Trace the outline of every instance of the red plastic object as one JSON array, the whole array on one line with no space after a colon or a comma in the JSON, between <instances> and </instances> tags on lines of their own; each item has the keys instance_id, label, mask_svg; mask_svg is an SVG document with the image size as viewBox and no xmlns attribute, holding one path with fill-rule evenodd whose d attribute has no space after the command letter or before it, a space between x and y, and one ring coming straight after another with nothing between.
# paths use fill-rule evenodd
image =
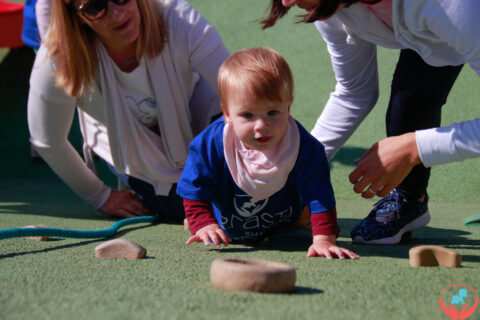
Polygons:
<instances>
[{"instance_id":1,"label":"red plastic object","mask_svg":"<svg viewBox=\"0 0 480 320\"><path fill-rule=\"evenodd\" d=\"M16 3L4 1L0 0L0 47L14 48L23 46L24 44L21 38L23 21L23 12L24 4L20 3Z\"/></svg>"}]
</instances>

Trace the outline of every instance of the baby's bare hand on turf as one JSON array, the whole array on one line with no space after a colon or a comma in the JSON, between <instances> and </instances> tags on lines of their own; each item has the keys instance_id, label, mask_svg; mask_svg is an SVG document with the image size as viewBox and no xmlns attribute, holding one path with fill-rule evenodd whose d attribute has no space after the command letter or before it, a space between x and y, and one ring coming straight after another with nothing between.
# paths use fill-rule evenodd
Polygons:
<instances>
[{"instance_id":1,"label":"baby's bare hand on turf","mask_svg":"<svg viewBox=\"0 0 480 320\"><path fill-rule=\"evenodd\" d=\"M389 194L393 189L399 185L415 166L421 163L415 136L415 133L411 132L398 136L389 137L382 140L372 146L362 157L355 161L356 168L350 173L349 178L350 182L354 185L354 192L361 193L363 198L371 198L375 196L383 197Z\"/></svg>"},{"instance_id":2,"label":"baby's bare hand on turf","mask_svg":"<svg viewBox=\"0 0 480 320\"><path fill-rule=\"evenodd\" d=\"M345 248L339 247L335 244L335 235L315 235L314 238L313 244L309 247L307 257L311 257L322 256L326 257L327 259L331 259L335 256L342 260L346 258L354 259L358 259L359 255Z\"/></svg>"},{"instance_id":3,"label":"baby's bare hand on turf","mask_svg":"<svg viewBox=\"0 0 480 320\"><path fill-rule=\"evenodd\" d=\"M307 256L310 257L323 256L327 258L327 259L331 259L335 256L342 260L346 258L354 259L358 259L359 255L347 249L339 247L335 245L325 246L317 246L313 243L309 248Z\"/></svg>"},{"instance_id":4,"label":"baby's bare hand on turf","mask_svg":"<svg viewBox=\"0 0 480 320\"><path fill-rule=\"evenodd\" d=\"M197 231L195 235L191 236L186 243L188 245L194 242L204 242L205 246L209 246L212 242L217 248L220 248L222 242L226 248L232 240L228 236L218 224L211 224L204 227Z\"/></svg>"}]
</instances>

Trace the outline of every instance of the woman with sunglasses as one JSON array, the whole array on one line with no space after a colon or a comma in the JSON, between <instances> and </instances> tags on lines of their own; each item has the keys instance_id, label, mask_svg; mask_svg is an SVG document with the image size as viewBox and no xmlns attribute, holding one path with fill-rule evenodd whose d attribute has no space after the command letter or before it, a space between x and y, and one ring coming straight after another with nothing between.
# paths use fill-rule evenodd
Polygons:
<instances>
[{"instance_id":1,"label":"woman with sunglasses","mask_svg":"<svg viewBox=\"0 0 480 320\"><path fill-rule=\"evenodd\" d=\"M106 214L121 217L154 214L166 219L181 221L184 217L182 202L175 192L175 185L180 177L187 157L189 142L220 112L216 86L216 76L219 67L229 54L216 30L184 0L52 0L52 11L49 30L38 53L31 76L28 106L28 120L32 143L58 176L88 203ZM105 185L88 166L92 161L92 152L102 158L116 175L133 191L113 190ZM85 163L67 138L77 107L84 144Z\"/></svg>"},{"instance_id":2,"label":"woman with sunglasses","mask_svg":"<svg viewBox=\"0 0 480 320\"><path fill-rule=\"evenodd\" d=\"M388 137L375 144L355 163L356 167L348 178L354 185L354 191L369 199L375 195L383 197L374 207L368 216L351 230L352 241L373 244L394 244L400 242L403 234L426 225L429 221L427 188L431 166L480 156L480 119L472 119L440 128L441 109L464 63L468 63L476 73L480 75L480 1L476 0L272 0L270 13L263 21L264 28L272 26L295 5L306 11L302 21L314 22L326 43L336 78L337 84L311 133L325 145L327 155L330 159L352 134L376 103L379 91L376 45L401 50L391 86L391 93L386 120Z\"/></svg>"}]
</instances>

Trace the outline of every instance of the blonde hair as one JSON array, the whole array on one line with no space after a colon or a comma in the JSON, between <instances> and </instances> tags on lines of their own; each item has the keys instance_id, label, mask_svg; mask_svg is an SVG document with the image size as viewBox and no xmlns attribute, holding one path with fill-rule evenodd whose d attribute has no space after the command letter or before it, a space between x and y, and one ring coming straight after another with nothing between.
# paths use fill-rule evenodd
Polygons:
<instances>
[{"instance_id":1,"label":"blonde hair","mask_svg":"<svg viewBox=\"0 0 480 320\"><path fill-rule=\"evenodd\" d=\"M229 90L248 90L260 99L275 102L285 99L293 101L294 85L292 73L288 64L281 54L270 48L252 48L239 51L233 54L223 62L219 70L217 79L219 94L221 101L222 108L225 108L228 98Z\"/></svg>"},{"instance_id":2,"label":"blonde hair","mask_svg":"<svg viewBox=\"0 0 480 320\"><path fill-rule=\"evenodd\" d=\"M82 94L86 88L90 86L95 73L97 69L98 59L96 51L96 42L99 41L92 30L85 24L81 20L73 6L73 0L52 0L52 10L50 30L44 43L48 50L50 56L56 65L54 73L57 85L62 88L71 96L76 97ZM153 58L161 53L167 40L167 27L163 18L156 5L154 0L136 0L141 18L140 34L137 40L136 55L138 60L144 53L149 58Z\"/></svg>"}]
</instances>

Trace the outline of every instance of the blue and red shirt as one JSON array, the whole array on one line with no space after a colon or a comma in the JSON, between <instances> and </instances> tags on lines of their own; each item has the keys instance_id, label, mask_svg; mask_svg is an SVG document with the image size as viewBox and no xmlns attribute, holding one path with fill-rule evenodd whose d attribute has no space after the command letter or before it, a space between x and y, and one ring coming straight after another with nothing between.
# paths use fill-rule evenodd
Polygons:
<instances>
[{"instance_id":1,"label":"blue and red shirt","mask_svg":"<svg viewBox=\"0 0 480 320\"><path fill-rule=\"evenodd\" d=\"M291 224L298 220L305 206L309 208L312 215L312 222L317 218L318 223L313 223L313 234L338 234L338 227L336 219L334 194L330 179L329 169L323 145L311 135L297 122L300 135L300 144L299 155L284 187L273 195L263 200L258 200L247 194L237 186L232 177L224 157L223 144L223 136L224 122L222 117L214 122L193 140L190 145L189 154L182 176L177 186L177 193L186 200L186 214L193 234L199 229L207 224L217 222L230 238L240 241L255 241L262 238L265 233L278 226ZM202 210L211 210L213 217L208 218L202 217ZM194 211L195 204L200 204L201 210ZM194 219L199 219L203 221L200 225ZM187 200L201 201L191 203ZM209 202L212 207L204 204Z\"/></svg>"}]
</instances>

